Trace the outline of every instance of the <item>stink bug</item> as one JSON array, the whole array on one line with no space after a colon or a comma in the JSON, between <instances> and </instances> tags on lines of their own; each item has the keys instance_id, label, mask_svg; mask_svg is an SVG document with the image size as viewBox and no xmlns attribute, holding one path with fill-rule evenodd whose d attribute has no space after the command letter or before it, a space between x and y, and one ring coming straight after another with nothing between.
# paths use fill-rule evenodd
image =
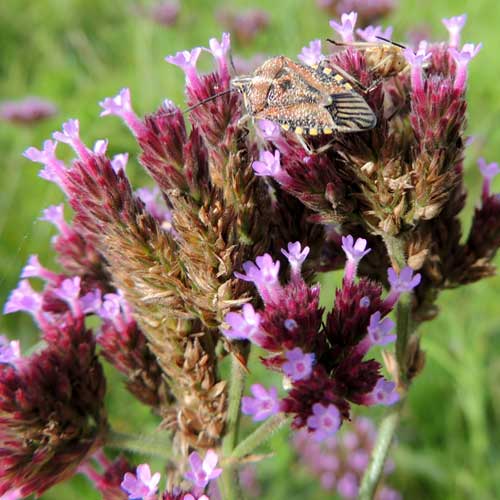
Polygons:
<instances>
[{"instance_id":1,"label":"stink bug","mask_svg":"<svg viewBox=\"0 0 500 500\"><path fill-rule=\"evenodd\" d=\"M265 119L279 123L284 130L289 130L300 136L304 135L313 136L333 134L335 132L358 132L372 129L376 124L376 117L367 103L342 76L326 65L308 66L295 62L284 56L277 56L266 61L250 75L232 78L232 86L242 93L248 115L254 119Z\"/></svg>"}]
</instances>

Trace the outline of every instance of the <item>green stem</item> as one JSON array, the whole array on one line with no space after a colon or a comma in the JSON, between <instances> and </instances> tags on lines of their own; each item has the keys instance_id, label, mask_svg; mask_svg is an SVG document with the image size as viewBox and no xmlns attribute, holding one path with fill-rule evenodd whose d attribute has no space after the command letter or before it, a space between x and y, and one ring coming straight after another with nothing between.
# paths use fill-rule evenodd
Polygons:
<instances>
[{"instance_id":1,"label":"green stem","mask_svg":"<svg viewBox=\"0 0 500 500\"><path fill-rule=\"evenodd\" d=\"M284 413L280 413L271 417L267 420L235 448L229 458L236 459L242 458L250 453L258 446L267 440L281 427L285 424L290 421L290 417L287 417Z\"/></svg>"},{"instance_id":2,"label":"green stem","mask_svg":"<svg viewBox=\"0 0 500 500\"><path fill-rule=\"evenodd\" d=\"M171 443L160 438L162 433L151 435L131 435L115 431L111 429L108 432L105 446L121 450L124 450L136 453L154 456L168 460L172 458Z\"/></svg>"},{"instance_id":3,"label":"green stem","mask_svg":"<svg viewBox=\"0 0 500 500\"><path fill-rule=\"evenodd\" d=\"M369 500L373 499L378 483L383 472L384 466L392 441L400 420L402 408L405 400L401 400L398 404L393 407L388 415L383 419L379 428L376 441L372 453L370 462L363 476L358 497L358 500Z\"/></svg>"},{"instance_id":4,"label":"green stem","mask_svg":"<svg viewBox=\"0 0 500 500\"><path fill-rule=\"evenodd\" d=\"M399 299L396 312L397 322L396 357L398 367L398 374L400 389L404 391L400 401L392 408L382 421L378 431L377 438L371 456L370 462L363 476L358 497L361 500L372 500L383 472L386 459L400 420L405 398L409 383L407 376L408 371L407 362L407 350L412 328L411 321L411 297L410 293L404 293ZM404 250L404 242L392 236L384 235L384 240L392 265L399 270L403 269L406 265L406 260Z\"/></svg>"},{"instance_id":5,"label":"green stem","mask_svg":"<svg viewBox=\"0 0 500 500\"><path fill-rule=\"evenodd\" d=\"M239 431L241 399L243 393L246 373L240 362L233 356L231 362L231 375L230 380L227 425L227 431L222 444L223 457L227 457L231 454L237 443ZM237 471L234 464L228 463L225 467L221 479L221 486L223 493L224 500L235 500L242 497L239 489Z\"/></svg>"}]
</instances>

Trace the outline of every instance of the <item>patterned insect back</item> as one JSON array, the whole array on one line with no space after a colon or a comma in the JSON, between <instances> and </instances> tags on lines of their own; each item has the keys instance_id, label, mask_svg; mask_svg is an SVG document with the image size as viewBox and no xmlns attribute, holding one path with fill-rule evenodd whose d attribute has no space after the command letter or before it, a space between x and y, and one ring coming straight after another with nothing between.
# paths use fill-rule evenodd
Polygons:
<instances>
[{"instance_id":1,"label":"patterned insect back","mask_svg":"<svg viewBox=\"0 0 500 500\"><path fill-rule=\"evenodd\" d=\"M284 130L289 130L299 135L317 136L331 134L335 131L344 133L349 132L358 132L371 129L376 125L376 118L373 112L362 96L355 91L350 83L325 64L314 66L308 66L295 62L284 56L278 56L265 62L250 76L237 77L232 80L232 85L242 93L248 114L255 119L265 119L279 123Z\"/></svg>"}]
</instances>

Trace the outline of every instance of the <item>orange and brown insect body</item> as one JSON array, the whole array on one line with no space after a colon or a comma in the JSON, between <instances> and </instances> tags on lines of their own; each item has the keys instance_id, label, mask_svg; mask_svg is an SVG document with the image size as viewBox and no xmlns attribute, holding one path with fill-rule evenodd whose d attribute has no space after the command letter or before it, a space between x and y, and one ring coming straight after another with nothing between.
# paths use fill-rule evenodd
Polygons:
<instances>
[{"instance_id":1,"label":"orange and brown insect body","mask_svg":"<svg viewBox=\"0 0 500 500\"><path fill-rule=\"evenodd\" d=\"M249 115L255 119L266 119L280 124L284 130L290 130L300 136L304 135L313 136L333 134L335 132L358 132L371 129L376 125L376 118L373 112L362 96L355 92L351 84L331 68L323 64L316 66L308 66L295 62L284 56L277 56L263 63L252 75L237 77L232 80L232 85L243 94L245 106Z\"/></svg>"}]
</instances>

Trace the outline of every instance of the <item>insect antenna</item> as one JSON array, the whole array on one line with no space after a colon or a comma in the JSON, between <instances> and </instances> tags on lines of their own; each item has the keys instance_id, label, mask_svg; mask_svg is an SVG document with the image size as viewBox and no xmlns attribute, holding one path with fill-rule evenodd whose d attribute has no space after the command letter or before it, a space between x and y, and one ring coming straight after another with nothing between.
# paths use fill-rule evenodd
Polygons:
<instances>
[{"instance_id":1,"label":"insect antenna","mask_svg":"<svg viewBox=\"0 0 500 500\"><path fill-rule=\"evenodd\" d=\"M195 104L185 109L182 113L187 113L206 103L214 100L220 97L228 94L235 91L235 89L230 88L203 99Z\"/></svg>"},{"instance_id":2,"label":"insect antenna","mask_svg":"<svg viewBox=\"0 0 500 500\"><path fill-rule=\"evenodd\" d=\"M407 47L399 43L386 38L380 36L376 36L375 38L391 44L395 46L404 50L407 48Z\"/></svg>"}]
</instances>

